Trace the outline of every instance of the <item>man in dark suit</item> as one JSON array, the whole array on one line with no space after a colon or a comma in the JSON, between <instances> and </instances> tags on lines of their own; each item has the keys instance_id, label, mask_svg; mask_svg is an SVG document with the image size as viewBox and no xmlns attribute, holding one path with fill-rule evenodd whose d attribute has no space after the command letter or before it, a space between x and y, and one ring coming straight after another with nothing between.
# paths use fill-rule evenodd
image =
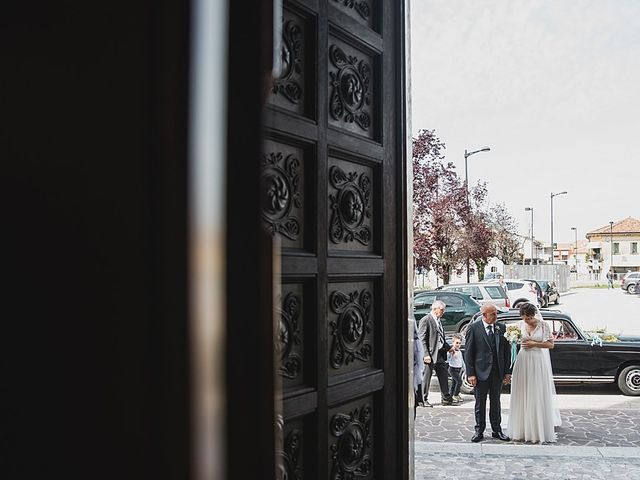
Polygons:
<instances>
[{"instance_id":1,"label":"man in dark suit","mask_svg":"<svg viewBox=\"0 0 640 480\"><path fill-rule=\"evenodd\" d=\"M502 431L500 398L502 385L510 382L511 374L509 345L504 335L504 330L503 326L496 324L497 316L497 310L495 306L490 304L486 304L481 307L482 321L473 322L466 332L464 357L468 382L475 387L475 433L470 440L475 443L483 439L483 435L486 424L486 407L487 393L489 394L490 404L489 418L492 429L492 437L505 441L511 440Z\"/></svg>"},{"instance_id":2,"label":"man in dark suit","mask_svg":"<svg viewBox=\"0 0 640 480\"><path fill-rule=\"evenodd\" d=\"M424 407L433 407L428 401L428 395L432 374L434 370L438 379L441 391L441 401L442 405L456 405L449 394L448 377L447 354L452 348L446 341L444 333L444 329L440 320L445 310L446 306L444 302L437 300L432 304L430 313L421 319L419 329L419 336L424 349L424 356L423 360L425 365L422 386Z\"/></svg>"},{"instance_id":3,"label":"man in dark suit","mask_svg":"<svg viewBox=\"0 0 640 480\"><path fill-rule=\"evenodd\" d=\"M424 406L424 398L422 392L422 381L424 370L424 350L422 342L420 339L419 332L416 321L412 319L413 329L413 334L414 346L413 350L414 354L414 360L413 365L414 369L413 373L415 401L414 408L414 417L415 419L417 406Z\"/></svg>"}]
</instances>

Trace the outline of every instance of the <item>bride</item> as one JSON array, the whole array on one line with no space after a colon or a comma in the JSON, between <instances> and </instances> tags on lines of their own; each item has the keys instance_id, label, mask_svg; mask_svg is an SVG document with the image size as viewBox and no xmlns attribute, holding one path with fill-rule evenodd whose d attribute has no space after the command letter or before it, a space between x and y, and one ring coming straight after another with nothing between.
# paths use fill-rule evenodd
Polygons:
<instances>
[{"instance_id":1,"label":"bride","mask_svg":"<svg viewBox=\"0 0 640 480\"><path fill-rule=\"evenodd\" d=\"M555 389L549 352L554 346L553 336L548 325L543 319L537 307L530 303L525 303L520 308L520 314L523 319L518 325L522 333L522 343L513 368L511 389L510 412L508 422L508 434L512 439L529 442L555 442L557 438L553 427L561 425L560 412L554 408Z\"/></svg>"}]
</instances>

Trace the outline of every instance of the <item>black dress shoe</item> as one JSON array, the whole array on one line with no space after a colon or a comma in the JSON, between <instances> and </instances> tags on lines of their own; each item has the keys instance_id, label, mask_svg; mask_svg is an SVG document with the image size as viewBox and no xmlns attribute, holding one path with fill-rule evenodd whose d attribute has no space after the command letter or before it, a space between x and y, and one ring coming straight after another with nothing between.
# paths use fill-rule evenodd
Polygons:
<instances>
[{"instance_id":1,"label":"black dress shoe","mask_svg":"<svg viewBox=\"0 0 640 480\"><path fill-rule=\"evenodd\" d=\"M492 437L498 439L502 441L510 441L510 437L506 436L503 432L492 432Z\"/></svg>"},{"instance_id":2,"label":"black dress shoe","mask_svg":"<svg viewBox=\"0 0 640 480\"><path fill-rule=\"evenodd\" d=\"M451 406L453 405L453 401L451 400L444 400L444 398L441 402L441 405L446 406Z\"/></svg>"},{"instance_id":3,"label":"black dress shoe","mask_svg":"<svg viewBox=\"0 0 640 480\"><path fill-rule=\"evenodd\" d=\"M482 433L476 433L472 436L471 441L471 442L476 443L480 442L484 437Z\"/></svg>"}]
</instances>

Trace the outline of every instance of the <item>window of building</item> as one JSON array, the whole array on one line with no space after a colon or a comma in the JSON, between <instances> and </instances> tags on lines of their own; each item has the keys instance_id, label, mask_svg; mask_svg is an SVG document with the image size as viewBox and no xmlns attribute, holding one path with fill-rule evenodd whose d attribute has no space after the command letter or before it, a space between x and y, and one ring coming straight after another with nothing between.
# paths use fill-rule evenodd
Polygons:
<instances>
[{"instance_id":1,"label":"window of building","mask_svg":"<svg viewBox=\"0 0 640 480\"><path fill-rule=\"evenodd\" d=\"M618 242L614 242L616 243L613 243L613 254L619 254L620 252L620 244Z\"/></svg>"},{"instance_id":2,"label":"window of building","mask_svg":"<svg viewBox=\"0 0 640 480\"><path fill-rule=\"evenodd\" d=\"M638 252L638 242L631 242L631 254L637 254Z\"/></svg>"}]
</instances>

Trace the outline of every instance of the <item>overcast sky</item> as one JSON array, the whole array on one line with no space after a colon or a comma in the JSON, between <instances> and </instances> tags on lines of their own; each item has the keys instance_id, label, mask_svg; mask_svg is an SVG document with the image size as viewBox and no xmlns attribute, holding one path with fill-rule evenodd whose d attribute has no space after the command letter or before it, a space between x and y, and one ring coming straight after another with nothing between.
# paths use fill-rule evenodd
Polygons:
<instances>
[{"instance_id":1,"label":"overcast sky","mask_svg":"<svg viewBox=\"0 0 640 480\"><path fill-rule=\"evenodd\" d=\"M445 143L447 160L455 162L460 176L464 179L464 152L488 146L492 151L475 154L468 159L469 182L488 181L490 203L505 203L519 224L521 233L528 235L531 216L524 207L534 207L534 235L539 240L550 242L550 194L567 190L568 194L554 198L554 241L574 242L574 233L569 228L577 226L579 240L586 233L629 216L640 218L640 14L640 0L411 0L412 130L433 129Z\"/></svg>"}]
</instances>

